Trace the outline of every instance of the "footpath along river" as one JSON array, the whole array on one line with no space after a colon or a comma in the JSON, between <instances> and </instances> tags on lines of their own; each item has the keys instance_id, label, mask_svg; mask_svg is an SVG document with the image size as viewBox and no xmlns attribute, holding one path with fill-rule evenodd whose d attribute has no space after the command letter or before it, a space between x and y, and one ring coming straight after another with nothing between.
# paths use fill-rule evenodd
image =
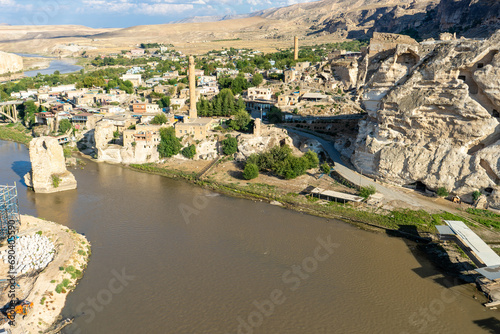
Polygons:
<instances>
[{"instance_id":1,"label":"footpath along river","mask_svg":"<svg viewBox=\"0 0 500 334\"><path fill-rule=\"evenodd\" d=\"M33 194L20 180L30 167L26 146L0 140L0 184L17 182L22 213L38 216L64 225L86 235L92 245L92 255L83 279L68 297L63 317L76 317L74 324L64 330L64 334L79 333L289 333L498 333L500 328L500 312L487 310L473 296L476 290L442 275L410 242L382 234L363 231L345 223L314 217L263 203L221 196L184 182L137 172L119 166L89 162L85 167L72 170L78 182L78 190L52 194Z\"/></svg>"}]
</instances>

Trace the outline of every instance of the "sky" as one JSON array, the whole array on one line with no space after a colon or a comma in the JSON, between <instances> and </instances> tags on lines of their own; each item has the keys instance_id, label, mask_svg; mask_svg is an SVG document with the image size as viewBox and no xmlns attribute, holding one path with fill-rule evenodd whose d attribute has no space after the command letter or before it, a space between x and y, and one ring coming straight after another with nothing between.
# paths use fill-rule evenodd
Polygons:
<instances>
[{"instance_id":1,"label":"sky","mask_svg":"<svg viewBox=\"0 0 500 334\"><path fill-rule=\"evenodd\" d=\"M125 27L138 25L167 23L177 21L188 17L197 16L243 14L269 8L282 7L301 2L308 2L313 0L189 0L185 1L181 0L0 0L0 24L22 25L71 24L83 25L96 28Z\"/></svg>"}]
</instances>

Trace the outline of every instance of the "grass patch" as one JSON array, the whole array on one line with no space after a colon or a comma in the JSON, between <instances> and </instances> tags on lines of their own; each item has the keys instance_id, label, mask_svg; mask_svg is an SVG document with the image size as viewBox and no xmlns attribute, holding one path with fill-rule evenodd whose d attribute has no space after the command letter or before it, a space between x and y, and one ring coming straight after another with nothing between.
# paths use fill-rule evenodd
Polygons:
<instances>
[{"instance_id":1,"label":"grass patch","mask_svg":"<svg viewBox=\"0 0 500 334\"><path fill-rule=\"evenodd\" d=\"M13 124L15 123L11 123L6 126L0 126L0 140L7 140L16 142L28 145L32 138L30 131L23 126L23 125L19 123Z\"/></svg>"},{"instance_id":2,"label":"grass patch","mask_svg":"<svg viewBox=\"0 0 500 334\"><path fill-rule=\"evenodd\" d=\"M467 211L466 212L474 215L479 216L491 218L500 218L500 215L495 213L488 210L479 209L473 208L469 208L465 210Z\"/></svg>"},{"instance_id":3,"label":"grass patch","mask_svg":"<svg viewBox=\"0 0 500 334\"><path fill-rule=\"evenodd\" d=\"M42 304L43 306L46 299L46 297L42 297L41 301L40 302L41 306Z\"/></svg>"}]
</instances>

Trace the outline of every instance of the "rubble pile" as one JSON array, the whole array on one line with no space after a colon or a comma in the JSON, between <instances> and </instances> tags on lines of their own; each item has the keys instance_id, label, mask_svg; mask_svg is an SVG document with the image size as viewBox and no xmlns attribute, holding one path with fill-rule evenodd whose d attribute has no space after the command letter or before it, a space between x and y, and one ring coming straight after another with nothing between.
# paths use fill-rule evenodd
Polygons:
<instances>
[{"instance_id":1,"label":"rubble pile","mask_svg":"<svg viewBox=\"0 0 500 334\"><path fill-rule=\"evenodd\" d=\"M55 251L54 244L50 241L48 237L37 234L29 236L23 236L16 240L14 250L15 254L13 254L15 257L14 271L19 274L23 274L33 270L40 270L45 268L53 259ZM9 248L7 248L1 255L4 262L9 264Z\"/></svg>"}]
</instances>

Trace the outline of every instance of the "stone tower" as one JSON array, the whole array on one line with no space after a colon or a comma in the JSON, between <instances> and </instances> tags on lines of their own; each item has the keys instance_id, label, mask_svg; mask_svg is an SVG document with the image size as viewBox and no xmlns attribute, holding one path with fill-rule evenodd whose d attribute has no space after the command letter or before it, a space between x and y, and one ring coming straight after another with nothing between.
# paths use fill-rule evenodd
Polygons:
<instances>
[{"instance_id":1,"label":"stone tower","mask_svg":"<svg viewBox=\"0 0 500 334\"><path fill-rule=\"evenodd\" d=\"M256 118L254 121L254 133L253 133L255 137L260 137L261 135L261 120L260 118Z\"/></svg>"},{"instance_id":2,"label":"stone tower","mask_svg":"<svg viewBox=\"0 0 500 334\"><path fill-rule=\"evenodd\" d=\"M189 89L190 101L189 118L191 119L195 119L199 116L197 116L196 99L196 91L195 70L194 57L190 55L189 60Z\"/></svg>"},{"instance_id":3,"label":"stone tower","mask_svg":"<svg viewBox=\"0 0 500 334\"><path fill-rule=\"evenodd\" d=\"M296 36L294 36L294 60L298 60L298 53L299 49L298 44L298 37Z\"/></svg>"}]
</instances>

